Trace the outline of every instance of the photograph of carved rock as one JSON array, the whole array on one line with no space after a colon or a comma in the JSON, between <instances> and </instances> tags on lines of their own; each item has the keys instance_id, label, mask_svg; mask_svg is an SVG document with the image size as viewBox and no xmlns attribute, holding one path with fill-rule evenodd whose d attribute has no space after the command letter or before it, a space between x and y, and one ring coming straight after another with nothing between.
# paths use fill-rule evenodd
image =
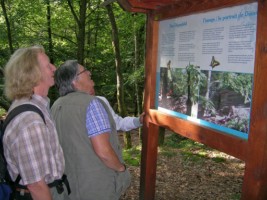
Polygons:
<instances>
[{"instance_id":1,"label":"photograph of carved rock","mask_svg":"<svg viewBox=\"0 0 267 200\"><path fill-rule=\"evenodd\" d=\"M189 65L184 68L172 68L169 66L160 68L160 84L159 91L158 106L163 108L197 118L213 124L239 131L243 133L249 133L249 122L252 91L253 79L253 74L249 74L228 72L224 72L209 70L200 70L200 67L189 64Z\"/></svg>"}]
</instances>

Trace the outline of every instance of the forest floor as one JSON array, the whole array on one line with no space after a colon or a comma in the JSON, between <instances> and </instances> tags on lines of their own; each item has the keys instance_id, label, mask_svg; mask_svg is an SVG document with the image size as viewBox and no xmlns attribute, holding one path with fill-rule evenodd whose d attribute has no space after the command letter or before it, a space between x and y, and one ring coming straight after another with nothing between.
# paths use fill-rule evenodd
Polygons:
<instances>
[{"instance_id":1,"label":"forest floor","mask_svg":"<svg viewBox=\"0 0 267 200\"><path fill-rule=\"evenodd\" d=\"M175 142L183 144L185 145L169 145L158 148L158 152L157 167L155 200L236 200L240 199L245 163L242 161L233 157L193 141L183 139ZM128 168L132 176L132 182L130 187L121 199L122 200L139 200L140 172L140 164L136 166L129 165L126 161ZM140 143L136 129L132 135L131 133L133 146L139 146L140 150ZM171 141L170 138L175 138L171 132L166 131L165 141ZM123 137L120 133L120 139L122 145L123 143ZM169 144L173 144L173 142L168 142Z\"/></svg>"}]
</instances>

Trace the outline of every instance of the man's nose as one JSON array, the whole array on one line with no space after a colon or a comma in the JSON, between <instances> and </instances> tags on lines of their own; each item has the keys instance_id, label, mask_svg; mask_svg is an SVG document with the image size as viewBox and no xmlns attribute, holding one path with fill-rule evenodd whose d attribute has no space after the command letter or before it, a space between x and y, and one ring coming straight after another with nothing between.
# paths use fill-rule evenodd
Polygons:
<instances>
[{"instance_id":1,"label":"man's nose","mask_svg":"<svg viewBox=\"0 0 267 200\"><path fill-rule=\"evenodd\" d=\"M50 67L51 71L55 72L56 70L56 69L55 65L51 64L50 63Z\"/></svg>"}]
</instances>

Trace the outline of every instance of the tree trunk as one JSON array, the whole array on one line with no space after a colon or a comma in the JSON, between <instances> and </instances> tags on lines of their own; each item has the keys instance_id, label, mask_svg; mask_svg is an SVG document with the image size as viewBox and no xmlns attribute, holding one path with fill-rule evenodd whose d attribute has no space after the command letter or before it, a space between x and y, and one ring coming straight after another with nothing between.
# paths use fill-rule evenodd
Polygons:
<instances>
[{"instance_id":1,"label":"tree trunk","mask_svg":"<svg viewBox=\"0 0 267 200\"><path fill-rule=\"evenodd\" d=\"M209 99L210 90L211 82L211 70L208 71L207 86L207 90L205 96L207 102ZM209 111L208 112L208 108L206 107L204 112L204 116L207 116Z\"/></svg>"},{"instance_id":2,"label":"tree trunk","mask_svg":"<svg viewBox=\"0 0 267 200\"><path fill-rule=\"evenodd\" d=\"M186 114L189 116L191 116L192 103L191 98L191 94L192 96L191 92L191 88L190 81L191 80L190 75L190 70L187 70L187 99L186 103L187 109Z\"/></svg>"},{"instance_id":3,"label":"tree trunk","mask_svg":"<svg viewBox=\"0 0 267 200\"><path fill-rule=\"evenodd\" d=\"M139 32L136 27L136 20L134 20L134 45L135 49L134 54L134 71L137 71L140 66L141 62L140 61L140 46L142 46L138 44L140 44L140 38L138 34ZM140 102L142 99L142 97L140 97L140 92L139 88L138 81L135 81L135 85L136 101L136 107L137 111L136 115L139 116L142 112L142 102ZM140 127L138 131L139 137L140 138L141 138L142 128ZM135 15L132 16L135 17Z\"/></svg>"},{"instance_id":4,"label":"tree trunk","mask_svg":"<svg viewBox=\"0 0 267 200\"><path fill-rule=\"evenodd\" d=\"M47 23L48 39L48 53L50 60L50 61L53 65L54 61L53 46L52 38L51 23L51 13L50 0L46 0L47 14Z\"/></svg>"},{"instance_id":5,"label":"tree trunk","mask_svg":"<svg viewBox=\"0 0 267 200\"><path fill-rule=\"evenodd\" d=\"M158 142L159 146L163 146L164 145L165 137L165 128L163 127L159 127L159 135Z\"/></svg>"},{"instance_id":6,"label":"tree trunk","mask_svg":"<svg viewBox=\"0 0 267 200\"><path fill-rule=\"evenodd\" d=\"M135 47L134 52L134 71L137 71L140 61L139 63L139 54L138 37L136 27L136 22L134 19L134 26L133 24L134 28L134 49ZM137 115L140 115L141 111L140 107L139 104L140 106L139 93L139 89L137 80L135 80L134 83L135 86L136 100Z\"/></svg>"},{"instance_id":7,"label":"tree trunk","mask_svg":"<svg viewBox=\"0 0 267 200\"><path fill-rule=\"evenodd\" d=\"M7 32L8 41L10 52L10 54L12 54L14 50L13 47L12 36L10 24L6 9L5 2L4 0L1 0L1 5L4 17L6 22Z\"/></svg>"},{"instance_id":8,"label":"tree trunk","mask_svg":"<svg viewBox=\"0 0 267 200\"><path fill-rule=\"evenodd\" d=\"M52 64L54 64L54 60L53 45L52 37L51 22L51 11L50 0L46 0L47 16L47 24L48 40L48 55ZM49 91L49 93L48 95L51 101L51 106L57 98L57 90L54 85Z\"/></svg>"},{"instance_id":9,"label":"tree trunk","mask_svg":"<svg viewBox=\"0 0 267 200\"><path fill-rule=\"evenodd\" d=\"M0 0L1 6L5 20L6 24L7 31L7 35L9 47L10 54L12 54L14 51L12 37L11 29L9 20L6 8L5 2L4 0ZM4 96L4 89L5 88L1 87L1 91L2 95L0 98L0 107L8 111L9 107L10 107L10 103ZM2 77L4 77L4 68L1 68L0 66L0 70L1 84L2 82Z\"/></svg>"},{"instance_id":10,"label":"tree trunk","mask_svg":"<svg viewBox=\"0 0 267 200\"><path fill-rule=\"evenodd\" d=\"M78 45L77 56L78 62L82 65L84 65L84 57L85 39L85 27L86 17L87 1L85 0L81 0L80 3L80 21L78 35Z\"/></svg>"},{"instance_id":11,"label":"tree trunk","mask_svg":"<svg viewBox=\"0 0 267 200\"><path fill-rule=\"evenodd\" d=\"M162 68L160 69L161 71L161 77L162 81L161 92L161 100L163 105L167 105L167 99L168 83L167 68Z\"/></svg>"},{"instance_id":12,"label":"tree trunk","mask_svg":"<svg viewBox=\"0 0 267 200\"><path fill-rule=\"evenodd\" d=\"M79 3L79 8L80 13L79 14L79 19L73 7L72 2L71 0L68 0L68 4L75 20L78 26L77 43L77 59L79 63L79 64L84 65L84 57L85 39L85 28L86 16L87 4L87 0L80 0Z\"/></svg>"},{"instance_id":13,"label":"tree trunk","mask_svg":"<svg viewBox=\"0 0 267 200\"><path fill-rule=\"evenodd\" d=\"M123 136L125 137L123 137L124 139L125 149L129 149L133 147L132 146L131 133L129 132L125 132Z\"/></svg>"},{"instance_id":14,"label":"tree trunk","mask_svg":"<svg viewBox=\"0 0 267 200\"><path fill-rule=\"evenodd\" d=\"M112 31L112 40L113 48L115 56L116 75L117 79L117 96L118 108L120 116L124 117L128 114L127 113L124 102L124 96L123 81L123 77L121 67L121 59L119 43L118 31L114 15L113 10L111 4L107 4L106 7L111 25ZM131 136L129 132L126 132L124 135L124 140L126 149L127 148L131 148L132 144L131 143Z\"/></svg>"}]
</instances>

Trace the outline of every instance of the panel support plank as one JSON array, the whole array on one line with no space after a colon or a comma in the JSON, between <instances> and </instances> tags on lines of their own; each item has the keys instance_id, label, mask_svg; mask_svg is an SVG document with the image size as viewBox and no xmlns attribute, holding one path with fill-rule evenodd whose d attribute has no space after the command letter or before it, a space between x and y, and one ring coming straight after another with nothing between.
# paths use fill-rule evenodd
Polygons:
<instances>
[{"instance_id":1,"label":"panel support plank","mask_svg":"<svg viewBox=\"0 0 267 200\"><path fill-rule=\"evenodd\" d=\"M255 62L254 73L254 82L253 95L251 117L249 139L248 138L247 159L246 164L242 192L242 200L249 200L253 199L262 200L267 200L267 77L266 79L267 73L267 0L259 0L258 3L257 36L256 43Z\"/></svg>"},{"instance_id":2,"label":"panel support plank","mask_svg":"<svg viewBox=\"0 0 267 200\"><path fill-rule=\"evenodd\" d=\"M155 193L156 172L157 158L158 134L158 125L152 124L150 122L149 111L151 108L155 108L155 94L157 59L158 33L158 27L159 23L153 20L153 16L151 16L151 13L148 13L147 25L146 42L146 51L145 74L145 81L144 110L146 114L143 126L142 141L141 171L140 184L140 199L153 200Z\"/></svg>"}]
</instances>

